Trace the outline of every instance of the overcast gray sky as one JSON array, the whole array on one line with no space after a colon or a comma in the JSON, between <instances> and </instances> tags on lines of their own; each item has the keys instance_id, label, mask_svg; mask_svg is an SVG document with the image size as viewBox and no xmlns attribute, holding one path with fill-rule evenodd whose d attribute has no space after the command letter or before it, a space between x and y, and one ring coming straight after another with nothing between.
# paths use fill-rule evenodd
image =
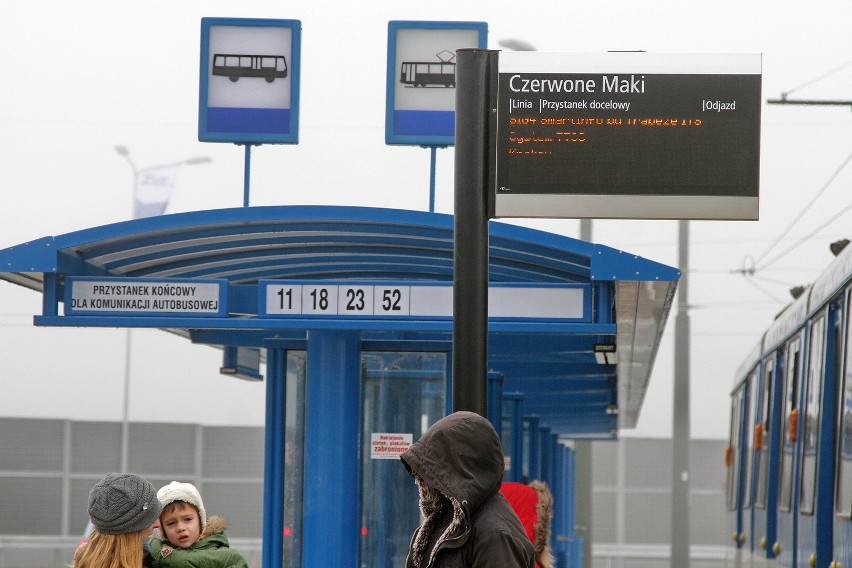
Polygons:
<instances>
[{"instance_id":1,"label":"overcast gray sky","mask_svg":"<svg viewBox=\"0 0 852 568\"><path fill-rule=\"evenodd\" d=\"M203 156L212 157L212 163L182 168L168 212L241 206L244 150L236 145L197 142L200 19L205 16L297 19L303 21L300 144L293 146L263 146L253 149L251 204L339 204L428 210L429 152L416 147L389 147L384 144L385 75L388 20L487 21L491 49L503 38L521 38L542 51L599 52L630 49L664 53L763 53L763 98L852 99L852 5L846 2L793 3L765 0L704 3L662 0L602 2L395 1L346 2L198 1L18 1L0 3L0 249L36 238L129 219L132 209L132 173L113 145L124 144L138 168ZM827 243L852 234L852 169L842 167L852 152L852 114L849 107L764 105L762 111L760 222L691 222L692 436L722 438L727 432L728 396L737 366L788 299L788 288L811 281L830 261ZM34 329L30 318L40 311L40 295L0 281L0 415L120 420L125 330ZM262 425L264 387L218 376L219 352L159 332L133 331L130 419ZM677 222L595 221L592 240L674 266L677 258ZM667 436L671 434L672 326L668 327L637 428L624 435ZM452 212L453 149L438 150L436 211ZM209 403L176 417L168 401L214 384L224 404ZM576 220L512 221L577 237ZM750 278L737 273L751 258L760 270Z\"/></svg>"}]
</instances>

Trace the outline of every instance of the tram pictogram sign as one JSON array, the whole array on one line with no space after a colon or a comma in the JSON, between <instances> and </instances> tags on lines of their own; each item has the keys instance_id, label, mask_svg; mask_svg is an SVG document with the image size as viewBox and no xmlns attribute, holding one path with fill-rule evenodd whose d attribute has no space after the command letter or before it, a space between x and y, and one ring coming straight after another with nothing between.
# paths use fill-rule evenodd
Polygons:
<instances>
[{"instance_id":1,"label":"tram pictogram sign","mask_svg":"<svg viewBox=\"0 0 852 568\"><path fill-rule=\"evenodd\" d=\"M456 50L462 48L485 48L487 41L487 24L483 22L390 21L388 25L388 50L386 96L386 143L432 146L447 146L454 144L455 113Z\"/></svg>"}]
</instances>

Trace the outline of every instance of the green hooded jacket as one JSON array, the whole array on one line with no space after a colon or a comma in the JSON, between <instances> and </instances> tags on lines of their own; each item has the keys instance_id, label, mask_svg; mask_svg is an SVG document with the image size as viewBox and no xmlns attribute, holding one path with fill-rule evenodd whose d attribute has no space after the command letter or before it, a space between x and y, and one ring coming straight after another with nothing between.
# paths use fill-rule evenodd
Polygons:
<instances>
[{"instance_id":1,"label":"green hooded jacket","mask_svg":"<svg viewBox=\"0 0 852 568\"><path fill-rule=\"evenodd\" d=\"M188 548L184 549L172 545L169 541L159 538L153 538L150 542L150 550L153 568L248 568L247 560L236 550L230 548L228 540L223 531L228 527L222 517L213 516L208 521L204 534Z\"/></svg>"}]
</instances>

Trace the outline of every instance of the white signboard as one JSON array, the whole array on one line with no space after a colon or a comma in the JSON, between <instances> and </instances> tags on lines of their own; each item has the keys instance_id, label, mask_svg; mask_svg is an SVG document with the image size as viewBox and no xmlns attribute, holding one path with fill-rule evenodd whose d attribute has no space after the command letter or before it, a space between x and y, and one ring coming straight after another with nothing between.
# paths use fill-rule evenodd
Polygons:
<instances>
[{"instance_id":1,"label":"white signboard","mask_svg":"<svg viewBox=\"0 0 852 568\"><path fill-rule=\"evenodd\" d=\"M406 451L413 444L413 435L410 433L371 433L371 459L399 459L400 454Z\"/></svg>"},{"instance_id":2,"label":"white signboard","mask_svg":"<svg viewBox=\"0 0 852 568\"><path fill-rule=\"evenodd\" d=\"M331 282L318 282L314 283L263 280L259 281L259 317L330 316L408 318L451 318L453 314L453 289L451 284L432 285L400 282L387 283ZM489 318L523 319L528 318L585 321L589 315L589 303L588 286L575 284L546 286L502 285L493 284L489 288Z\"/></svg>"},{"instance_id":3,"label":"white signboard","mask_svg":"<svg viewBox=\"0 0 852 568\"><path fill-rule=\"evenodd\" d=\"M226 301L227 293L227 282L223 280L209 280L175 279L171 280L153 279L68 278L66 282L64 309L65 315L126 315L130 314L154 316L183 315L223 317L227 315Z\"/></svg>"}]
</instances>

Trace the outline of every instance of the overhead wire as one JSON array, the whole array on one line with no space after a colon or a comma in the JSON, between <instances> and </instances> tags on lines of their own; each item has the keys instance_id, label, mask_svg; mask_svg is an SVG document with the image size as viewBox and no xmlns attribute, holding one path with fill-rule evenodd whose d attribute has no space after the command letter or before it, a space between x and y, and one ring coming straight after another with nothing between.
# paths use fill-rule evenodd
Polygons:
<instances>
[{"instance_id":1,"label":"overhead wire","mask_svg":"<svg viewBox=\"0 0 852 568\"><path fill-rule=\"evenodd\" d=\"M801 85L790 90L783 92L783 97L786 98L786 96L795 92L805 87L815 83L845 68L852 65L852 61L848 61L840 66L804 83Z\"/></svg>"},{"instance_id":2,"label":"overhead wire","mask_svg":"<svg viewBox=\"0 0 852 568\"><path fill-rule=\"evenodd\" d=\"M755 272L762 270L778 260L812 236L820 229L826 226L846 211L848 207L818 229L802 239L771 260L762 265L761 262L779 243L826 190L852 159L852 153L850 153L811 200L761 255L753 263L749 271L742 270L742 274L749 273L753 276ZM824 79L852 65L852 59L833 69L783 93L783 98L790 94Z\"/></svg>"},{"instance_id":3,"label":"overhead wire","mask_svg":"<svg viewBox=\"0 0 852 568\"><path fill-rule=\"evenodd\" d=\"M756 268L756 270L762 270L778 260L808 240L815 235L821 230L852 209L852 201L849 204L839 211L827 221L803 237L762 266Z\"/></svg>"},{"instance_id":4,"label":"overhead wire","mask_svg":"<svg viewBox=\"0 0 852 568\"><path fill-rule=\"evenodd\" d=\"M776 297L770 292L764 288L758 285L753 278L749 278L745 281L754 287L764 295L773 301L777 303L784 304L785 300Z\"/></svg>"},{"instance_id":5,"label":"overhead wire","mask_svg":"<svg viewBox=\"0 0 852 568\"><path fill-rule=\"evenodd\" d=\"M755 267L753 271L758 271L763 269L775 262L792 250L800 245L811 236L816 233L814 231L799 241L794 245L764 264L760 263L769 253L789 232L811 207L822 195L852 159L852 153L850 153L842 162L820 189L800 212L787 226L764 252L754 262ZM818 230L828 225L828 223L821 225ZM836 219L839 215L835 215L829 223ZM840 212L841 215L848 207Z\"/></svg>"}]
</instances>

